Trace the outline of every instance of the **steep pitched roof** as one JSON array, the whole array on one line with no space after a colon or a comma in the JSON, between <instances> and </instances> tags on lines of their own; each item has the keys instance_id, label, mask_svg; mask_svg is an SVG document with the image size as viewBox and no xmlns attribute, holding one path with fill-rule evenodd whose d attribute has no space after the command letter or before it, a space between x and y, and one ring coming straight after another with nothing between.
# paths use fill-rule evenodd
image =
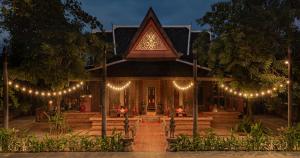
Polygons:
<instances>
[{"instance_id":1,"label":"steep pitched roof","mask_svg":"<svg viewBox=\"0 0 300 158\"><path fill-rule=\"evenodd\" d=\"M132 59L136 60L143 59L154 59L165 60L176 59L180 56L178 52L177 52L168 36L162 27L159 21L152 8L150 8L147 13L145 17L137 31L133 37L126 52L124 57L127 59Z\"/></svg>"}]
</instances>

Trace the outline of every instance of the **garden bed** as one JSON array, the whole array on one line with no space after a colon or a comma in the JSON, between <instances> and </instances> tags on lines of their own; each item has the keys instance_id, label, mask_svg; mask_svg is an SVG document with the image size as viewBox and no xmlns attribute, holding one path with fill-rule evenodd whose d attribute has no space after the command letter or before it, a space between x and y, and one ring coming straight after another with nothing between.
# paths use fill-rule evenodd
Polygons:
<instances>
[{"instance_id":1,"label":"garden bed","mask_svg":"<svg viewBox=\"0 0 300 158\"><path fill-rule=\"evenodd\" d=\"M244 136L240 136L232 133L231 135L226 137L222 136L218 136L211 130L207 131L206 135L198 136L194 138L186 135L181 135L175 138L171 138L167 139L168 143L167 151L300 151L300 131L296 128L289 128L281 129L277 135L273 135L268 133L264 133L259 127L254 125L251 129L250 133L249 133Z\"/></svg>"},{"instance_id":2,"label":"garden bed","mask_svg":"<svg viewBox=\"0 0 300 158\"><path fill-rule=\"evenodd\" d=\"M131 139L124 139L120 133L114 133L112 136L104 138L100 137L88 136L70 135L68 134L64 135L60 135L50 136L47 135L41 138L31 135L24 134L13 129L5 130L7 129L0 129L0 152L83 152L87 151L94 152L111 152L130 151L130 146L133 140Z\"/></svg>"}]
</instances>

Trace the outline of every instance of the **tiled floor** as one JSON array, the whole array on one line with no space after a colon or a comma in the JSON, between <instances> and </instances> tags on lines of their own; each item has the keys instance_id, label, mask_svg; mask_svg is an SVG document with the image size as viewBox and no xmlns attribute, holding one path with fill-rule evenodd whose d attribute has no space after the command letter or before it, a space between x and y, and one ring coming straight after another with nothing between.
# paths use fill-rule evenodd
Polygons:
<instances>
[{"instance_id":1,"label":"tiled floor","mask_svg":"<svg viewBox=\"0 0 300 158\"><path fill-rule=\"evenodd\" d=\"M161 124L162 123L154 122L143 122L139 124L139 128L137 129L137 133L134 142L133 150L137 152L162 152L166 150L166 137L165 137L163 128Z\"/></svg>"}]
</instances>

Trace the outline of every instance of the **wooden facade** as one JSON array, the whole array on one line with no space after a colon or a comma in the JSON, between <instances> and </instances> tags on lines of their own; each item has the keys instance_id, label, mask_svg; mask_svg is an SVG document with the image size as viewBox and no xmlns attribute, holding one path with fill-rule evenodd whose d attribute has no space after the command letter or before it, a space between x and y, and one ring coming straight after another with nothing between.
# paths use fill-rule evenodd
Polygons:
<instances>
[{"instance_id":1,"label":"wooden facade","mask_svg":"<svg viewBox=\"0 0 300 158\"><path fill-rule=\"evenodd\" d=\"M87 68L90 76L85 88L91 99L85 103L90 104L87 112L100 112L100 107L101 99L100 95L103 89L106 88L106 98L105 102L108 116L118 116L118 110L122 107L128 109L130 115L144 115L151 111L157 114L164 115L168 115L179 107L183 109L186 116L192 116L193 92L193 87L186 90L180 90L174 86L173 81L175 81L182 86L188 85L192 81L193 69L191 48L195 39L199 36L199 31L192 31L190 26L171 26L165 27L161 25L153 10L150 8L147 14L139 27L123 26L114 26L112 32L99 33L107 37L108 42L112 42L114 46L113 55L107 62L107 83L116 86L120 86L124 85L130 81L130 85L126 88L119 91L108 87L101 86L102 66L91 65ZM217 79L210 76L210 69L197 64L199 87L198 98L199 107L199 111L211 111L215 110L224 111L234 111L243 112L243 100L232 96L227 96L218 88Z\"/></svg>"}]
</instances>

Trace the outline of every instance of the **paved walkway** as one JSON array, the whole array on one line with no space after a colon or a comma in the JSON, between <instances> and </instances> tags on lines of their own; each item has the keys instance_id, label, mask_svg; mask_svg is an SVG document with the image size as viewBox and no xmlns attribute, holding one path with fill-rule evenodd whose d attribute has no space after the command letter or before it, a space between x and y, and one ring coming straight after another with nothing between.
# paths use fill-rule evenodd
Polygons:
<instances>
[{"instance_id":1,"label":"paved walkway","mask_svg":"<svg viewBox=\"0 0 300 158\"><path fill-rule=\"evenodd\" d=\"M282 118L270 115L257 115L253 117L255 118L254 119L261 122L263 125L269 128L274 131L276 131L280 128L283 127L287 127L287 120L286 120Z\"/></svg>"},{"instance_id":2,"label":"paved walkway","mask_svg":"<svg viewBox=\"0 0 300 158\"><path fill-rule=\"evenodd\" d=\"M4 154L0 154L0 157L9 158L41 158L39 157L46 158L82 158L80 157L89 158L93 158L97 157L102 158L254 158L252 157L259 158L295 158L300 156L300 152L243 152L219 152L174 152L173 153L167 152L123 152L119 153L109 152L81 152L59 153L18 153Z\"/></svg>"},{"instance_id":3,"label":"paved walkway","mask_svg":"<svg viewBox=\"0 0 300 158\"><path fill-rule=\"evenodd\" d=\"M161 124L162 123L154 122L141 122L137 131L137 133L134 142L133 150L139 152L164 152L166 149L166 137L165 137L163 128Z\"/></svg>"}]
</instances>

